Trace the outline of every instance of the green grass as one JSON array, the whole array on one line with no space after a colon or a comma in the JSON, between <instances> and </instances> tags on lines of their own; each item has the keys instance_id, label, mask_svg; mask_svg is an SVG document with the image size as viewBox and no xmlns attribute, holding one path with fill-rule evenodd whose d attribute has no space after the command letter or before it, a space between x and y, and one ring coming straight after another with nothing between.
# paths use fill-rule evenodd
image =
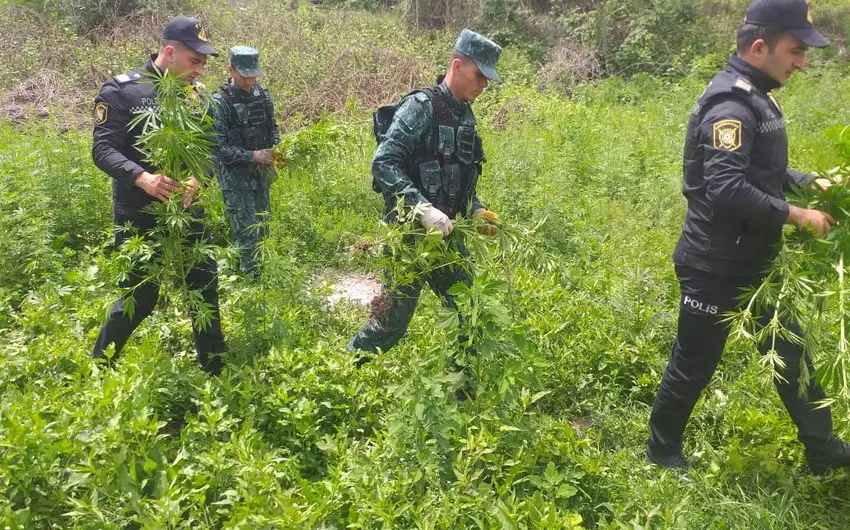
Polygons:
<instances>
[{"instance_id":1,"label":"green grass","mask_svg":"<svg viewBox=\"0 0 850 530\"><path fill-rule=\"evenodd\" d=\"M686 449L696 457L690 484L644 463L642 455L650 406L674 336L678 294L670 259L685 209L680 193L682 145L687 114L707 80L612 79L578 88L570 101L534 88L532 66L508 49L505 66L508 83L489 92L476 104L488 157L478 194L522 239L536 262L500 255L496 244L476 245L477 296L488 326L479 369L482 393L476 401L458 406L443 367L453 348L453 329L435 296L425 294L407 335L397 347L358 372L344 346L367 315L363 308L327 309L313 278L321 269L377 271L379 259L346 251L358 238L381 238L379 196L370 190L369 162L374 148L368 116L357 107L343 117L328 117L286 138L290 160L272 190L273 212L265 277L251 285L238 275L232 256L222 255L220 293L231 364L220 378L207 380L195 363L189 322L178 299L153 314L135 333L115 371L102 371L87 357L107 308L117 295L110 255L110 182L89 161L90 132L57 133L53 124L0 125L0 441L0 522L11 528L574 528L840 529L850 526L848 474L810 477L793 428L751 349L732 345L689 425ZM831 167L840 160L825 131L831 126L850 123L850 83L839 67L800 74L778 96L788 116L793 166L805 170ZM218 189L204 191L219 242L229 241ZM847 402L835 408L836 431L850 438ZM438 57L439 39L420 53Z\"/></svg>"}]
</instances>

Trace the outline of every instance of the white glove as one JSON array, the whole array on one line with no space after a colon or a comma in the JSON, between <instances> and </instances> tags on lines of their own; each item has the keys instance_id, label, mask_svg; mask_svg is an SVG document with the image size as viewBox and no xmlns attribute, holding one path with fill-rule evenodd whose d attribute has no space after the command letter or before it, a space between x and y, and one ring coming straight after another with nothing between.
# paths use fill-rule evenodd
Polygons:
<instances>
[{"instance_id":1,"label":"white glove","mask_svg":"<svg viewBox=\"0 0 850 530\"><path fill-rule=\"evenodd\" d=\"M427 230L436 228L441 232L443 237L447 236L451 233L453 228L452 223L448 216L431 204L424 204L417 207L420 211L419 220L422 226Z\"/></svg>"}]
</instances>

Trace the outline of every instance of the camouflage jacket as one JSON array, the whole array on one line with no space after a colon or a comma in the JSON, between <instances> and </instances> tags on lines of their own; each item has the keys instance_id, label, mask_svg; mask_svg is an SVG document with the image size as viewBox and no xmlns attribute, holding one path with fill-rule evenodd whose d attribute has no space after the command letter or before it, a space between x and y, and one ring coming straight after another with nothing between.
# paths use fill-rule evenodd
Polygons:
<instances>
[{"instance_id":1,"label":"camouflage jacket","mask_svg":"<svg viewBox=\"0 0 850 530\"><path fill-rule=\"evenodd\" d=\"M413 207L420 203L429 202L423 191L416 183L418 177L411 174L415 162L435 144L434 128L435 113L433 105L427 95L421 92L416 92L406 97L397 110L384 140L379 145L372 162L373 182L385 198L385 206L383 214L385 220L391 220L399 198L403 198L406 207ZM453 96L443 81L438 86L439 94L444 97L453 116L459 125L474 127L477 123L469 103L460 103ZM469 192L469 207L458 213L468 216L477 209L484 207L478 198L474 184ZM473 183L477 178L477 173L472 177Z\"/></svg>"},{"instance_id":2,"label":"camouflage jacket","mask_svg":"<svg viewBox=\"0 0 850 530\"><path fill-rule=\"evenodd\" d=\"M270 148L279 143L279 134L268 90L256 84L250 92L242 91L231 82L222 86L220 93L214 94L216 144L214 150L214 159L219 185L222 190L253 190L268 187L275 176L275 171L273 167L259 165L252 162L253 151Z\"/></svg>"}]
</instances>

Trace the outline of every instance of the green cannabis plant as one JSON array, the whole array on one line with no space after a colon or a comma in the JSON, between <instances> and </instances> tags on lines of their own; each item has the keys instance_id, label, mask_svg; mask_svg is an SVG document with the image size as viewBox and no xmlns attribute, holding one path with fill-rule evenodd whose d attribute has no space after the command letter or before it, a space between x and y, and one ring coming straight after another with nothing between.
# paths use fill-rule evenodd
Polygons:
<instances>
[{"instance_id":1,"label":"green cannabis plant","mask_svg":"<svg viewBox=\"0 0 850 530\"><path fill-rule=\"evenodd\" d=\"M850 344L848 340L850 321L850 285L847 280L850 269L850 159L850 126L837 131L836 137L845 162L841 165L825 172L810 189L801 190L788 200L794 205L826 211L836 219L836 226L821 240L805 229L787 232L777 255L766 270L762 283L744 292L742 307L729 315L733 337L765 346L767 351L761 361L778 379L786 366L776 350L777 341L784 340L800 345L805 353L801 362L801 388L806 388L810 378L815 377L838 398L845 402L850 398ZM817 374L810 374L805 361L817 357L820 367ZM801 334L791 327L791 322L798 322L805 333ZM766 321L759 322L759 317L766 310L770 316Z\"/></svg>"},{"instance_id":2,"label":"green cannabis plant","mask_svg":"<svg viewBox=\"0 0 850 530\"><path fill-rule=\"evenodd\" d=\"M172 288L175 300L185 300L197 326L204 329L209 323L213 313L198 290L190 288L186 281L187 274L191 269L216 256L216 248L210 244L202 213L202 199L188 205L187 198L210 182L212 175L212 129L211 100L203 94L198 86L185 83L179 76L167 70L163 73L151 73L146 81L154 84L156 91L156 105L142 110L129 124L129 128L142 127L137 146L148 161L160 172L181 183L182 193L175 193L166 201L153 203L146 209L156 220L154 227L144 235L138 234L128 240L122 247L123 274L127 275L135 265L143 271L142 281L158 284L167 291ZM131 297L127 304L127 312L133 312Z\"/></svg>"},{"instance_id":3,"label":"green cannabis plant","mask_svg":"<svg viewBox=\"0 0 850 530\"><path fill-rule=\"evenodd\" d=\"M438 324L441 329L457 328L460 342L451 362L459 366L469 366L479 380L492 380L500 399L517 398L522 387L519 379L512 377L516 372L504 363L522 365L523 350L527 343L517 304L520 293L515 281L518 275L526 273L554 273L553 259L535 238L544 220L531 227L501 223L495 231L481 219L460 218L454 219L452 234L445 238L436 230L427 231L416 222L417 208L404 210L401 206L397 211L399 222L386 227L377 247L383 249L381 263L385 273L384 284L391 291L396 290L443 268L456 268L468 272L474 281L468 286L458 281L448 291L459 311L445 309Z\"/></svg>"}]
</instances>

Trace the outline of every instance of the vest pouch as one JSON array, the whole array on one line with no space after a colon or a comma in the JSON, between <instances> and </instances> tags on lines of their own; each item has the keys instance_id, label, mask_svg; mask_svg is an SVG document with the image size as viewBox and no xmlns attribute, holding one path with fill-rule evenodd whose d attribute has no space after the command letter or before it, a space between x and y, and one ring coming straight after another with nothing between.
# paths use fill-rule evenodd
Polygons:
<instances>
[{"instance_id":1,"label":"vest pouch","mask_svg":"<svg viewBox=\"0 0 850 530\"><path fill-rule=\"evenodd\" d=\"M452 215L458 210L458 198L460 194L461 186L461 179L460 168L458 164L450 164L442 168L443 176L442 183L444 194L448 200L448 206L450 210L450 215Z\"/></svg>"},{"instance_id":2,"label":"vest pouch","mask_svg":"<svg viewBox=\"0 0 850 530\"><path fill-rule=\"evenodd\" d=\"M450 126L440 125L436 147L436 155L447 158L454 154L455 150L455 132L454 128Z\"/></svg>"},{"instance_id":3,"label":"vest pouch","mask_svg":"<svg viewBox=\"0 0 850 530\"><path fill-rule=\"evenodd\" d=\"M243 144L242 129L231 129L227 131L227 136L229 143L241 147Z\"/></svg>"},{"instance_id":4,"label":"vest pouch","mask_svg":"<svg viewBox=\"0 0 850 530\"><path fill-rule=\"evenodd\" d=\"M270 98L267 93L263 99L265 110L266 115L271 122L274 116L274 111L272 103Z\"/></svg>"},{"instance_id":5,"label":"vest pouch","mask_svg":"<svg viewBox=\"0 0 850 530\"><path fill-rule=\"evenodd\" d=\"M474 127L464 126L459 126L457 133L457 159L462 163L470 165L475 161L475 144L476 136Z\"/></svg>"},{"instance_id":6,"label":"vest pouch","mask_svg":"<svg viewBox=\"0 0 850 530\"><path fill-rule=\"evenodd\" d=\"M262 127L252 126L241 129L245 148L251 150L261 149L262 135Z\"/></svg>"},{"instance_id":7,"label":"vest pouch","mask_svg":"<svg viewBox=\"0 0 850 530\"><path fill-rule=\"evenodd\" d=\"M421 187L421 191L425 192L426 198L435 205L438 201L441 184L442 169L440 163L436 160L432 160L419 164L419 168Z\"/></svg>"},{"instance_id":8,"label":"vest pouch","mask_svg":"<svg viewBox=\"0 0 850 530\"><path fill-rule=\"evenodd\" d=\"M477 184L480 174L480 166L474 166L471 171L468 190L467 191L470 198L471 198L471 194L476 188Z\"/></svg>"},{"instance_id":9,"label":"vest pouch","mask_svg":"<svg viewBox=\"0 0 850 530\"><path fill-rule=\"evenodd\" d=\"M233 106L236 113L238 119L242 124L247 125L250 121L250 115L249 110L245 104L239 103L235 103Z\"/></svg>"},{"instance_id":10,"label":"vest pouch","mask_svg":"<svg viewBox=\"0 0 850 530\"><path fill-rule=\"evenodd\" d=\"M249 120L251 125L258 126L263 125L266 120L265 102L261 99L258 98L248 104L247 109L248 107Z\"/></svg>"},{"instance_id":11,"label":"vest pouch","mask_svg":"<svg viewBox=\"0 0 850 530\"><path fill-rule=\"evenodd\" d=\"M476 132L474 136L474 141L473 164L479 165L479 172L480 170L480 164L487 161L483 151L483 143L481 137Z\"/></svg>"}]
</instances>

